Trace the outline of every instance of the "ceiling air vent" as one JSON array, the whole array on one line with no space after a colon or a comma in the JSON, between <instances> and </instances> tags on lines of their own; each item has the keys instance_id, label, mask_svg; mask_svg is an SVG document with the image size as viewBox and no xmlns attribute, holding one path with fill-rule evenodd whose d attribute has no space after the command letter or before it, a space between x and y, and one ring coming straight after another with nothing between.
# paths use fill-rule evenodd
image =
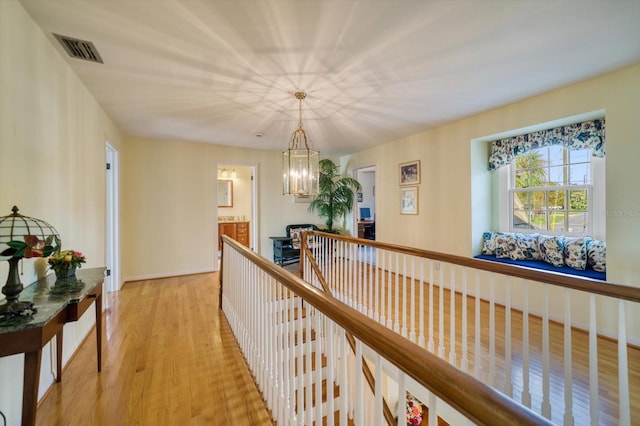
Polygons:
<instances>
[{"instance_id":1,"label":"ceiling air vent","mask_svg":"<svg viewBox=\"0 0 640 426\"><path fill-rule=\"evenodd\" d=\"M104 63L100 55L92 42L77 39L57 34L53 34L71 57L74 58L100 63Z\"/></svg>"}]
</instances>

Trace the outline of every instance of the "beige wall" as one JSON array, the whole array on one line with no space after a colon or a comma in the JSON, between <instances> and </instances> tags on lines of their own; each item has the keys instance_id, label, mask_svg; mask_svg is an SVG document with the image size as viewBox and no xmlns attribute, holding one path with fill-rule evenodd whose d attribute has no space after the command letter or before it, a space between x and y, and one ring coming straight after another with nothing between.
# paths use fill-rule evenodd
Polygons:
<instances>
[{"instance_id":1,"label":"beige wall","mask_svg":"<svg viewBox=\"0 0 640 426\"><path fill-rule=\"evenodd\" d=\"M0 183L0 216L10 214L13 205L18 205L22 214L45 220L56 227L62 238L63 248L73 248L83 252L87 259L86 267L105 266L105 141L109 140L116 148L121 146L121 136L118 130L19 3L14 0L1 0L0 5ZM0 357L0 407L11 425L20 424L23 356ZM93 325L94 312L92 307L80 321L65 326L63 362L67 361ZM46 262L41 258L38 262L24 259L21 280L25 285L34 281L46 268ZM40 394L53 382L50 344L43 349ZM0 281L4 286L7 276L7 261L0 263Z\"/></svg>"},{"instance_id":2,"label":"beige wall","mask_svg":"<svg viewBox=\"0 0 640 426\"><path fill-rule=\"evenodd\" d=\"M208 144L179 141L165 141L130 138L125 145L123 167L123 226L122 255L125 280L175 275L217 270L217 216L226 214L226 209L217 209L216 174L218 164L239 164L256 167L257 175L259 222L251 224L251 232L259 232L258 246L253 249L267 258L272 259L272 241L267 237L284 235L286 225L292 223L323 223L316 215L307 212L308 204L293 203L292 196L282 196L281 167L281 152L252 150Z\"/></svg>"},{"instance_id":3,"label":"beige wall","mask_svg":"<svg viewBox=\"0 0 640 426\"><path fill-rule=\"evenodd\" d=\"M490 135L601 109L605 109L607 122L606 141L606 209L609 213L606 224L608 276L611 281L639 286L640 266L640 192L636 188L640 181L637 170L637 162L640 157L640 146L637 128L640 115L640 64L625 69L447 124L438 128L343 158L342 162L351 169L376 162L376 232L378 240L466 256L471 255L478 244L481 232L491 226L496 213L490 183L493 177L485 168L487 155L486 147L472 144L473 140ZM398 163L421 160L422 174L419 189L419 216L400 216L399 207ZM631 212L617 217L610 212Z\"/></svg>"}]
</instances>

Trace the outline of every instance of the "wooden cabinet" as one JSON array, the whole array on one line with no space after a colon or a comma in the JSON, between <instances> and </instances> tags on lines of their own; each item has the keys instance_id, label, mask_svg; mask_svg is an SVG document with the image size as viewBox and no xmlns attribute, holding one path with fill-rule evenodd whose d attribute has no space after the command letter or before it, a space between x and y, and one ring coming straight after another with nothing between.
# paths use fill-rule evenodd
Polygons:
<instances>
[{"instance_id":1,"label":"wooden cabinet","mask_svg":"<svg viewBox=\"0 0 640 426\"><path fill-rule=\"evenodd\" d=\"M236 240L240 243L248 247L250 246L249 241L249 223L247 222L238 222L236 228Z\"/></svg>"},{"instance_id":2,"label":"wooden cabinet","mask_svg":"<svg viewBox=\"0 0 640 426\"><path fill-rule=\"evenodd\" d=\"M364 239L375 240L375 221L363 220L358 222L358 238Z\"/></svg>"},{"instance_id":3,"label":"wooden cabinet","mask_svg":"<svg viewBox=\"0 0 640 426\"><path fill-rule=\"evenodd\" d=\"M218 222L218 228L219 242L218 247L219 251L222 247L222 235L226 235L244 245L250 248L250 233L249 222Z\"/></svg>"}]
</instances>

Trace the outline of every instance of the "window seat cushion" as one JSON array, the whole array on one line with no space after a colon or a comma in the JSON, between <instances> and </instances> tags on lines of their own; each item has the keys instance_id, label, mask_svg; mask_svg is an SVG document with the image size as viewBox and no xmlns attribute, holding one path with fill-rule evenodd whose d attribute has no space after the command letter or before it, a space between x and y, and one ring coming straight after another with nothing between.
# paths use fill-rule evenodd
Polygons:
<instances>
[{"instance_id":1,"label":"window seat cushion","mask_svg":"<svg viewBox=\"0 0 640 426\"><path fill-rule=\"evenodd\" d=\"M494 255L486 255L482 254L474 257L474 258L504 263L549 271L554 272L583 277L604 281L606 281L606 272L599 272L589 268L583 270L579 270L566 266L557 267L545 262L541 260L513 260L509 258L498 258Z\"/></svg>"}]
</instances>

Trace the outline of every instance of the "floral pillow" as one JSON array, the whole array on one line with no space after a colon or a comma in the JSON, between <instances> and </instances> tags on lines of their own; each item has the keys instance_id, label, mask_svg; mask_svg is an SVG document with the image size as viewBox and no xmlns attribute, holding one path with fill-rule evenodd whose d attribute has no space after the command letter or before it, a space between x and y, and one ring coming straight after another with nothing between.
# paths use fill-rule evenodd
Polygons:
<instances>
[{"instance_id":1,"label":"floral pillow","mask_svg":"<svg viewBox=\"0 0 640 426\"><path fill-rule=\"evenodd\" d=\"M481 253L485 255L495 255L496 244L495 239L495 233L488 231L483 233L483 237Z\"/></svg>"},{"instance_id":2,"label":"floral pillow","mask_svg":"<svg viewBox=\"0 0 640 426\"><path fill-rule=\"evenodd\" d=\"M559 267L564 266L564 243L563 245L564 238L560 236L551 236L539 235L538 239L540 255L542 260L554 266Z\"/></svg>"},{"instance_id":3,"label":"floral pillow","mask_svg":"<svg viewBox=\"0 0 640 426\"><path fill-rule=\"evenodd\" d=\"M508 246L513 247L509 253L509 257L513 260L540 260L541 258L538 243L538 234L521 234L520 233L507 236Z\"/></svg>"},{"instance_id":4,"label":"floral pillow","mask_svg":"<svg viewBox=\"0 0 640 426\"><path fill-rule=\"evenodd\" d=\"M292 244L295 249L299 249L300 247L300 242L302 234L302 232L306 232L314 229L310 227L305 227L307 228L294 228L290 229L290 235L292 242Z\"/></svg>"},{"instance_id":5,"label":"floral pillow","mask_svg":"<svg viewBox=\"0 0 640 426\"><path fill-rule=\"evenodd\" d=\"M510 237L514 236L512 233L508 233L496 232L495 235L495 254L497 258L510 258L509 252L514 249L513 242Z\"/></svg>"},{"instance_id":6,"label":"floral pillow","mask_svg":"<svg viewBox=\"0 0 640 426\"><path fill-rule=\"evenodd\" d=\"M606 243L603 241L593 239L588 242L587 249L587 263L590 267L596 271L601 272L606 272Z\"/></svg>"},{"instance_id":7,"label":"floral pillow","mask_svg":"<svg viewBox=\"0 0 640 426\"><path fill-rule=\"evenodd\" d=\"M578 238L565 238L564 243L564 259L566 265L574 269L581 270L585 270L587 266L587 246L590 238L586 237L582 237Z\"/></svg>"}]
</instances>

